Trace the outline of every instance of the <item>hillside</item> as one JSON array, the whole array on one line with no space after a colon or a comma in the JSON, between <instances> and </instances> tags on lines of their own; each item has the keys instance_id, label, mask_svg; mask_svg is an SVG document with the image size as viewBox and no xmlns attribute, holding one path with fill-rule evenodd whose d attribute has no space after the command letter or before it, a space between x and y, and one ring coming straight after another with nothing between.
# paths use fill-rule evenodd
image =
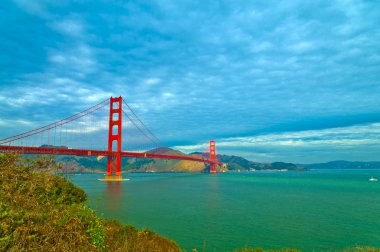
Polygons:
<instances>
[{"instance_id":1,"label":"hillside","mask_svg":"<svg viewBox=\"0 0 380 252\"><path fill-rule=\"evenodd\" d=\"M199 172L208 171L209 165L204 163L184 160L156 159L126 158L122 158L122 170L130 172ZM284 169L289 170L303 170L304 168L291 163L278 162L270 163L260 163L250 161L242 157L231 155L222 155L218 154L217 159L226 165L222 167L218 167L218 171L239 171L262 170L280 170ZM104 172L107 162L106 157L99 160L95 157L84 157L62 156L57 156L55 160L63 162L65 163L64 169L68 172L93 172L95 171ZM147 153L186 156L191 156L199 158L203 157L208 159L208 153L203 153L197 152L186 154L170 148L165 147L151 150Z\"/></svg>"},{"instance_id":2,"label":"hillside","mask_svg":"<svg viewBox=\"0 0 380 252\"><path fill-rule=\"evenodd\" d=\"M267 163L263 163L253 162L246 159L242 157L237 156L221 155L217 155L218 160L222 162L227 164L228 171L229 170L280 170L284 169L289 170L304 170L304 168L300 166L298 166L292 163L279 162Z\"/></svg>"},{"instance_id":3,"label":"hillside","mask_svg":"<svg viewBox=\"0 0 380 252\"><path fill-rule=\"evenodd\" d=\"M92 209L86 205L86 195L84 191L73 184L63 177L53 175L52 171L60 173L60 166L48 157L42 157L35 159L22 159L17 155L0 153L0 251L153 251L181 251L176 243L149 230L137 230L134 226L123 225L115 221L99 218Z\"/></svg>"}]
</instances>

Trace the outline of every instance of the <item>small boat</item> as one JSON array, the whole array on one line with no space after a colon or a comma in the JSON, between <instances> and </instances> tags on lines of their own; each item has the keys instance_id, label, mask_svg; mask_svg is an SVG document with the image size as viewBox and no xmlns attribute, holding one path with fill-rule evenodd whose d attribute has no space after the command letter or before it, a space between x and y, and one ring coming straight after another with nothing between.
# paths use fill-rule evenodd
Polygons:
<instances>
[{"instance_id":1,"label":"small boat","mask_svg":"<svg viewBox=\"0 0 380 252\"><path fill-rule=\"evenodd\" d=\"M372 177L368 180L374 182L378 181L378 179L373 177Z\"/></svg>"}]
</instances>

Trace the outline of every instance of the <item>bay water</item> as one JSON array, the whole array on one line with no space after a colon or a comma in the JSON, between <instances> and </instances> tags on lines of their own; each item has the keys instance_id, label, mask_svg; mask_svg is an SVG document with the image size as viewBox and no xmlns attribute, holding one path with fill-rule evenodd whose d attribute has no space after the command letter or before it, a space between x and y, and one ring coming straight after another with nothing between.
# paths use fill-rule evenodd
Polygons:
<instances>
[{"instance_id":1,"label":"bay water","mask_svg":"<svg viewBox=\"0 0 380 252\"><path fill-rule=\"evenodd\" d=\"M89 194L89 204L101 216L118 220L123 223L153 230L159 234L174 240L188 252L195 248L199 251L232 251L236 248L249 247L262 247L266 249L297 248L303 251L332 251L355 246L367 246L380 247L380 182L370 182L369 178L373 176L380 179L380 170L319 170L307 171L226 173L210 174L188 173L124 173L122 177L131 179L125 182L99 182L97 178L103 178L104 174L84 174L71 176L71 180Z\"/></svg>"}]
</instances>

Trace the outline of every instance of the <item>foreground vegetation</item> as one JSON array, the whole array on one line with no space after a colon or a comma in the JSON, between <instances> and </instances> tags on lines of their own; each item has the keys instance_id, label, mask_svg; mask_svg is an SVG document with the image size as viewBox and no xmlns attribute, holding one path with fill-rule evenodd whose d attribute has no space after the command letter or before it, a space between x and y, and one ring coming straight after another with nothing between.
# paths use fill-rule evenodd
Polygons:
<instances>
[{"instance_id":1,"label":"foreground vegetation","mask_svg":"<svg viewBox=\"0 0 380 252\"><path fill-rule=\"evenodd\" d=\"M21 159L19 155L9 154L0 154L0 251L88 251L181 251L176 243L166 238L161 237L149 230L138 231L135 227L122 225L115 221L101 219L96 216L95 212L86 205L86 195L84 191L74 185L61 176L54 176L50 171L60 172L60 168L52 158L44 157L37 159Z\"/></svg>"},{"instance_id":2,"label":"foreground vegetation","mask_svg":"<svg viewBox=\"0 0 380 252\"><path fill-rule=\"evenodd\" d=\"M56 176L52 173L58 174L62 171L61 166L49 157L41 157L37 159L22 159L19 155L13 154L0 154L0 251L143 251L156 251L169 252L182 251L175 242L159 236L150 230L137 230L134 226L122 225L116 221L102 219L96 216L95 212L87 206L86 201L87 196L84 191L74 185L62 176ZM259 248L241 248L233 252L299 252L295 249L267 250ZM349 252L380 252L378 248L357 248L343 250Z\"/></svg>"}]
</instances>

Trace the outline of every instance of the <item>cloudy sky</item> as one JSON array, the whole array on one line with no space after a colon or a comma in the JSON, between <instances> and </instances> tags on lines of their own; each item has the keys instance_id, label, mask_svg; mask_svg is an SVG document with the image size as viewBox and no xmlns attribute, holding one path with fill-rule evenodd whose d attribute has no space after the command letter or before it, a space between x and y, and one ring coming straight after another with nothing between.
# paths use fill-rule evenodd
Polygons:
<instances>
[{"instance_id":1,"label":"cloudy sky","mask_svg":"<svg viewBox=\"0 0 380 252\"><path fill-rule=\"evenodd\" d=\"M176 1L56 1L4 0L0 7L0 139L62 118L84 109L111 96L123 96L148 126L165 144L187 152L204 150L209 139L216 139L219 153L240 155L255 161L285 161L305 163L344 159L349 160L380 160L380 2L355 0L323 1L286 0L282 1Z\"/></svg>"}]
</instances>

